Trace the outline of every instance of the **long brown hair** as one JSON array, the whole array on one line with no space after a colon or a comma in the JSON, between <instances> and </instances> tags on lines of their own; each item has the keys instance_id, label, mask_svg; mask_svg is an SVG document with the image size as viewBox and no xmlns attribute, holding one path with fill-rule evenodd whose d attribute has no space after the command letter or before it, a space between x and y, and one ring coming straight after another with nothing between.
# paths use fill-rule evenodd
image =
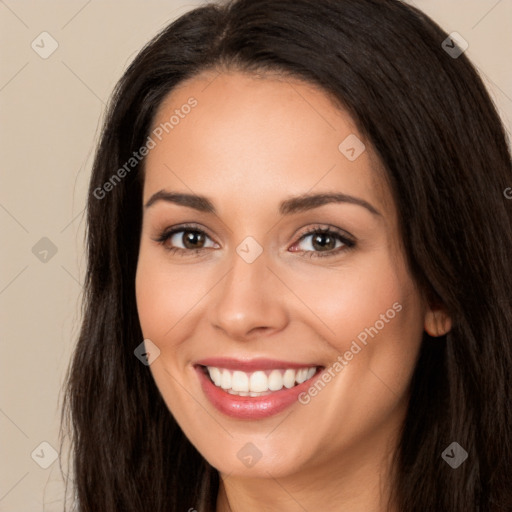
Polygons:
<instances>
[{"instance_id":1,"label":"long brown hair","mask_svg":"<svg viewBox=\"0 0 512 512\"><path fill-rule=\"evenodd\" d=\"M74 488L79 512L127 512L214 511L220 477L189 442L169 412L148 369L133 354L143 339L135 301L135 277L141 226L143 160L103 198L94 193L145 143L156 110L174 86L206 69L228 68L247 72L273 70L320 86L346 108L380 156L399 214L399 227L411 273L430 299L444 305L454 321L450 334L434 340L425 333L412 382L412 393L396 457L393 494L401 512L499 512L512 510L512 385L512 203L503 193L512 183L511 159L503 126L484 85L464 53L455 59L441 45L448 35L422 12L397 0L238 0L195 8L172 23L143 48L121 78L111 98L92 171L87 208L87 270L81 331L66 383L63 423L72 442ZM443 461L440 454L454 440L468 452L468 460L455 470Z\"/></svg>"}]
</instances>

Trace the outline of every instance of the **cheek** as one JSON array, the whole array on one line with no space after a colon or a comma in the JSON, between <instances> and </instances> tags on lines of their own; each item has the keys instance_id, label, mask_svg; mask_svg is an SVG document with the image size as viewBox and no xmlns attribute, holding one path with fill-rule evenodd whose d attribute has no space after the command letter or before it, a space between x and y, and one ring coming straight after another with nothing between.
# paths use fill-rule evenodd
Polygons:
<instances>
[{"instance_id":1,"label":"cheek","mask_svg":"<svg viewBox=\"0 0 512 512\"><path fill-rule=\"evenodd\" d=\"M423 326L420 296L405 269L398 261L392 263L388 257L383 257L381 263L373 266L345 269L334 277L317 279L314 289L306 280L302 281L303 292L310 288L309 303L318 316L313 330L326 333L324 340L330 345L332 356L331 373L325 384L309 388L310 395L303 398L310 415L322 417L321 426L314 424L311 429L321 429L327 449L346 447L381 427L383 423L400 414L415 365L422 337Z\"/></svg>"},{"instance_id":2,"label":"cheek","mask_svg":"<svg viewBox=\"0 0 512 512\"><path fill-rule=\"evenodd\" d=\"M176 350L182 338L191 328L190 315L205 292L200 285L201 280L194 271L194 280L191 282L190 267L170 267L165 253L146 247L143 242L140 250L135 281L137 310L144 339L149 339L159 347L160 356L151 364L150 369L156 384L169 409L179 416L181 412L190 409L182 394L183 378L181 372L185 357L180 350Z\"/></svg>"},{"instance_id":3,"label":"cheek","mask_svg":"<svg viewBox=\"0 0 512 512\"><path fill-rule=\"evenodd\" d=\"M184 265L171 267L166 259L166 255L161 255L156 251L141 249L136 276L136 297L139 319L144 336L164 345L161 349L172 342L171 332L181 319L189 315L208 291L208 280L201 269L197 268L192 272L190 266Z\"/></svg>"},{"instance_id":4,"label":"cheek","mask_svg":"<svg viewBox=\"0 0 512 512\"><path fill-rule=\"evenodd\" d=\"M361 260L356 267L350 265L327 271L317 272L314 279L303 274L295 283L294 289L299 297L304 297L304 302L314 313L319 326L323 325L322 331L331 345L339 351L346 351L351 340L356 339L360 333L363 340L366 332L377 323L377 331L389 331L398 327L398 332L411 322L421 323L418 316L412 317L406 322L402 323L405 303L409 304L407 310L418 309L412 282L405 272L404 268L392 262L386 253L378 258L374 257Z\"/></svg>"},{"instance_id":5,"label":"cheek","mask_svg":"<svg viewBox=\"0 0 512 512\"><path fill-rule=\"evenodd\" d=\"M170 327L169 323L172 319L163 313L170 308L171 294L165 292L166 286L165 278L156 266L152 265L150 259L145 257L144 253L141 249L136 276L136 300L139 319L144 337L153 340L159 339L164 331Z\"/></svg>"},{"instance_id":6,"label":"cheek","mask_svg":"<svg viewBox=\"0 0 512 512\"><path fill-rule=\"evenodd\" d=\"M323 276L319 274L314 282L304 278L297 283L297 295L307 297L309 306L315 313L315 325L311 324L313 330L324 334L324 341L330 345L333 362L339 355L345 361L342 372L346 377L337 380L340 386L344 380L349 381L368 397L385 395L390 388L398 397L405 392L415 366L423 332L423 309L419 294L401 259L383 253L380 258L372 257L371 262L361 259L357 268L347 267Z\"/></svg>"}]
</instances>

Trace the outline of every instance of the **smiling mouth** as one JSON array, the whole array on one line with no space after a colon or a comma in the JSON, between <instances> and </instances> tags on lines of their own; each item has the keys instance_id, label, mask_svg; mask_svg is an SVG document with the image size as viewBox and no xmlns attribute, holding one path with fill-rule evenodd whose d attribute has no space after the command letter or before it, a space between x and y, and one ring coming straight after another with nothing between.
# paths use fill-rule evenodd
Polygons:
<instances>
[{"instance_id":1,"label":"smiling mouth","mask_svg":"<svg viewBox=\"0 0 512 512\"><path fill-rule=\"evenodd\" d=\"M252 372L246 372L238 370L233 370L219 367L198 365L213 385L232 395L247 397L258 397L272 394L283 389L290 389L303 383L313 378L324 367L318 366L311 366L298 369L287 368L267 370L260 370Z\"/></svg>"}]
</instances>

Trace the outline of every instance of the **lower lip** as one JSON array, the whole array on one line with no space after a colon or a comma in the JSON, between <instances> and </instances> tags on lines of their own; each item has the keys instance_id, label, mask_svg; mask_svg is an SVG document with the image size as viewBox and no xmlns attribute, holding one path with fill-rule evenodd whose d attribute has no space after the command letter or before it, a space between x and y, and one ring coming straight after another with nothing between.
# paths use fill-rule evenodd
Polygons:
<instances>
[{"instance_id":1,"label":"lower lip","mask_svg":"<svg viewBox=\"0 0 512 512\"><path fill-rule=\"evenodd\" d=\"M280 413L298 400L298 395L309 388L312 380L318 375L318 371L313 377L304 382L289 389L285 388L271 393L267 395L255 397L232 395L220 388L214 385L204 371L202 367L199 366L195 368L198 374L203 391L212 404L221 412L226 415L235 418L252 420L265 418Z\"/></svg>"}]
</instances>

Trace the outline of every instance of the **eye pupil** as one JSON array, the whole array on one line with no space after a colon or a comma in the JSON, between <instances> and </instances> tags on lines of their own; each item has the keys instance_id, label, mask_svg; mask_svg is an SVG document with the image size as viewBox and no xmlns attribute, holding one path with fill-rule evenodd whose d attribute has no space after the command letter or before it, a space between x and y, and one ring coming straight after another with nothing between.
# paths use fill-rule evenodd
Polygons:
<instances>
[{"instance_id":1,"label":"eye pupil","mask_svg":"<svg viewBox=\"0 0 512 512\"><path fill-rule=\"evenodd\" d=\"M199 243L200 247L204 244L204 234L200 233L196 231L185 231L183 236L184 246L191 249L196 249L199 247L195 244ZM187 244L193 244L190 246Z\"/></svg>"},{"instance_id":2,"label":"eye pupil","mask_svg":"<svg viewBox=\"0 0 512 512\"><path fill-rule=\"evenodd\" d=\"M316 249L323 249L327 247L329 249L335 249L335 238L326 233L317 233L313 238L312 246ZM324 240L327 239L327 241Z\"/></svg>"}]
</instances>

